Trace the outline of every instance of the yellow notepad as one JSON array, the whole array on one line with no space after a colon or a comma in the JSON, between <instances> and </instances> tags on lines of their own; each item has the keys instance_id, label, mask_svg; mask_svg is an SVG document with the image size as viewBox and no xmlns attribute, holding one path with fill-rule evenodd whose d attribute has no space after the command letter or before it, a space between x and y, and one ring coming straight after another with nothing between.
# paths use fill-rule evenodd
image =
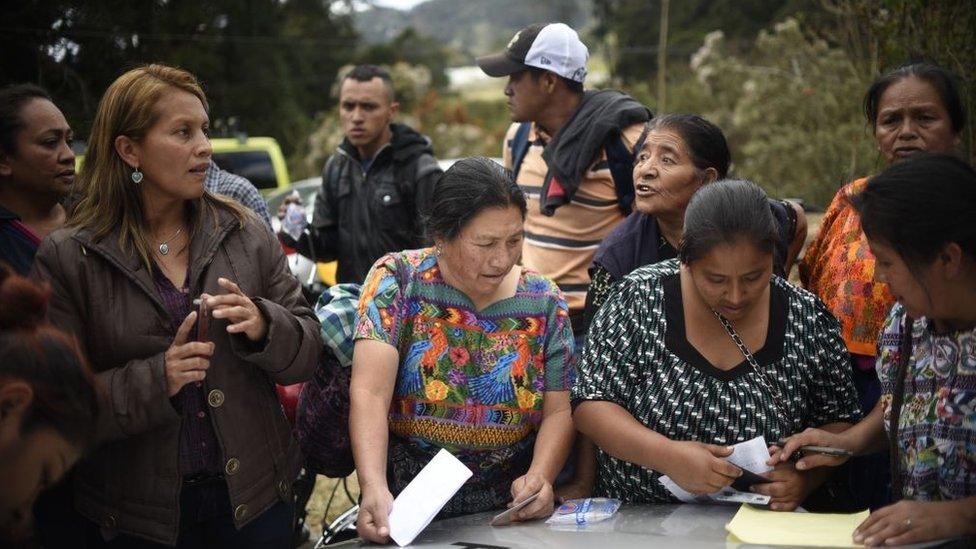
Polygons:
<instances>
[{"instance_id":1,"label":"yellow notepad","mask_svg":"<svg viewBox=\"0 0 976 549\"><path fill-rule=\"evenodd\" d=\"M852 541L853 530L869 516L868 510L853 514L837 514L778 512L759 509L744 503L726 527L729 533L728 541L735 543L770 545L792 545L816 547L862 547Z\"/></svg>"}]
</instances>

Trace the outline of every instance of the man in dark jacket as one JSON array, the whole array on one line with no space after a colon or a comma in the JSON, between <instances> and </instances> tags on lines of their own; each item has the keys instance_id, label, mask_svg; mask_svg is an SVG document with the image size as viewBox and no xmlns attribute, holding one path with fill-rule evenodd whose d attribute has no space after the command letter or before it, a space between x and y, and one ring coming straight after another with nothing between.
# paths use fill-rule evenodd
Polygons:
<instances>
[{"instance_id":1,"label":"man in dark jacket","mask_svg":"<svg viewBox=\"0 0 976 549\"><path fill-rule=\"evenodd\" d=\"M373 263L387 252L422 247L425 243L422 217L428 205L435 184L441 174L428 139L404 124L392 123L398 108L388 72L373 65L358 65L344 77L340 91L340 119L345 138L334 154L328 159L323 170L321 187L316 195L312 223L297 240L282 232L283 240L304 255L319 261L338 260L337 281L362 283Z\"/></svg>"}]
</instances>

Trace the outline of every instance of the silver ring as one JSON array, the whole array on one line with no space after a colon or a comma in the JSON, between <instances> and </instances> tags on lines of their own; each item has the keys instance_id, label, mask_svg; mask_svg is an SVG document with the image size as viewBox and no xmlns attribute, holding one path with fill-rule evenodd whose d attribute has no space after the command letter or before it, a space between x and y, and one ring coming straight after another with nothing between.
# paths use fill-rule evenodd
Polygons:
<instances>
[{"instance_id":1,"label":"silver ring","mask_svg":"<svg viewBox=\"0 0 976 549\"><path fill-rule=\"evenodd\" d=\"M904 522L906 529L911 529L912 525L912 521L911 518L907 518Z\"/></svg>"}]
</instances>

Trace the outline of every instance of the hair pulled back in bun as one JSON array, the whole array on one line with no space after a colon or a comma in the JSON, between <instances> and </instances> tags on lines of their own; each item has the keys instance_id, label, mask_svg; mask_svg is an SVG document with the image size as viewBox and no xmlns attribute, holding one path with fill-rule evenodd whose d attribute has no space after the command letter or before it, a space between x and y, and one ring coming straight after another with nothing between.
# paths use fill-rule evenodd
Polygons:
<instances>
[{"instance_id":1,"label":"hair pulled back in bun","mask_svg":"<svg viewBox=\"0 0 976 549\"><path fill-rule=\"evenodd\" d=\"M38 284L16 273L0 262L0 386L12 380L22 380L32 386L34 396L32 404L25 414L20 431L25 434L40 428L53 428L74 444L83 447L92 439L97 411L97 402L93 377L86 364L77 340L47 323L44 316L51 293L49 286Z\"/></svg>"},{"instance_id":2,"label":"hair pulled back in bun","mask_svg":"<svg viewBox=\"0 0 976 549\"><path fill-rule=\"evenodd\" d=\"M48 300L51 292L49 287L39 285L24 277L18 275L6 265L0 264L0 330L35 329L43 322Z\"/></svg>"}]
</instances>

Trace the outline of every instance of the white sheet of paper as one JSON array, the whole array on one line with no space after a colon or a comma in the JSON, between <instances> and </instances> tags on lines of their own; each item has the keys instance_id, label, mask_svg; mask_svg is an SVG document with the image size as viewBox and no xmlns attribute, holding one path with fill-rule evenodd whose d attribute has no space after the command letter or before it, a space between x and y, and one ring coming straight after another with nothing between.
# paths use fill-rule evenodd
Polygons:
<instances>
[{"instance_id":1,"label":"white sheet of paper","mask_svg":"<svg viewBox=\"0 0 976 549\"><path fill-rule=\"evenodd\" d=\"M750 503L758 505L768 504L771 498L764 495L738 491L729 487L709 495L697 495L689 493L683 489L667 476L663 475L658 479L660 483L682 502L705 504L718 502L725 503ZM774 469L765 463L769 458L768 447L762 435L753 439L733 445L733 454L723 459L743 469L759 474L767 472Z\"/></svg>"},{"instance_id":2,"label":"white sheet of paper","mask_svg":"<svg viewBox=\"0 0 976 549\"><path fill-rule=\"evenodd\" d=\"M392 510L389 516L390 536L400 547L410 544L415 538L434 518L473 473L447 450L442 449L432 459L404 489L393 502Z\"/></svg>"},{"instance_id":3,"label":"white sheet of paper","mask_svg":"<svg viewBox=\"0 0 976 549\"><path fill-rule=\"evenodd\" d=\"M685 503L697 503L702 504L713 503L708 495L696 495L686 491L679 486L666 475L663 475L657 479L670 492L681 501Z\"/></svg>"},{"instance_id":4,"label":"white sheet of paper","mask_svg":"<svg viewBox=\"0 0 976 549\"><path fill-rule=\"evenodd\" d=\"M770 457L767 443L762 435L753 439L733 445L733 453L726 460L742 469L750 471L754 473L761 474L772 470L773 468L765 463Z\"/></svg>"}]
</instances>

